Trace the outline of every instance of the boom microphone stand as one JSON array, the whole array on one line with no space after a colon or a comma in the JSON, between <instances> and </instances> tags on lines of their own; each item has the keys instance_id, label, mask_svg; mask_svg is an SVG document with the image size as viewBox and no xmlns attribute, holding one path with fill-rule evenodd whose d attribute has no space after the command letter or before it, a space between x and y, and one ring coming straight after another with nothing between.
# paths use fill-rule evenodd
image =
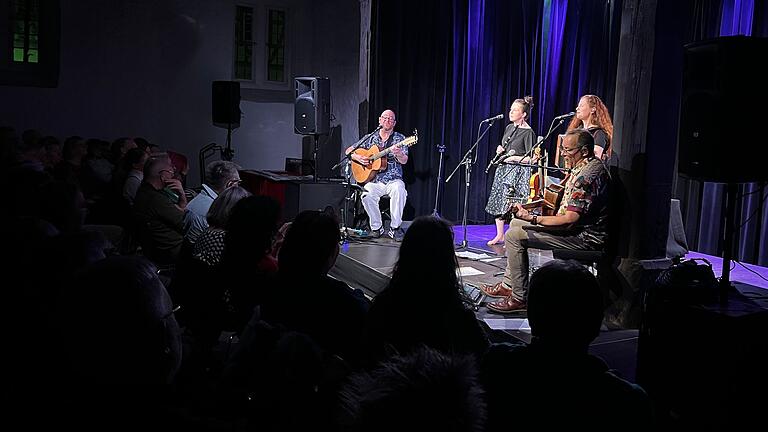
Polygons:
<instances>
[{"instance_id":1,"label":"boom microphone stand","mask_svg":"<svg viewBox=\"0 0 768 432\"><path fill-rule=\"evenodd\" d=\"M472 153L476 148L480 141L492 126L496 118L492 118L487 121L488 125L482 133L480 134L475 142L466 153L462 159L462 160L444 182L448 183L461 166L465 165L465 189L463 215L462 219L463 231L463 239L460 245L459 245L461 249L470 250L474 250L481 253L485 253L489 251L483 249L471 248L468 246L467 235L467 221L468 197L470 188L471 170L476 159Z\"/></svg>"},{"instance_id":2,"label":"boom microphone stand","mask_svg":"<svg viewBox=\"0 0 768 432\"><path fill-rule=\"evenodd\" d=\"M521 160L523 160L527 157L531 158L535 150L535 149L540 147L543 143L547 141L554 131L558 129L565 121L568 117L554 118L545 137L539 139L538 142L533 145L529 151L524 154ZM540 168L539 164L516 162L511 162L508 164L519 166L535 168ZM546 169L552 171L557 171L566 173L570 172L570 168L551 167L547 166ZM502 179L502 182L511 172L510 170Z\"/></svg>"}]
</instances>

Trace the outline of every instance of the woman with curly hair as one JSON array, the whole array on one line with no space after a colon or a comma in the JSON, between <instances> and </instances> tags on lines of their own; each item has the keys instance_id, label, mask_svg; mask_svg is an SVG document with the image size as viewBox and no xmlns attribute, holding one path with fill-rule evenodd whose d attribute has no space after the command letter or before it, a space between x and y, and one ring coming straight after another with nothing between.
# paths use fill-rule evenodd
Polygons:
<instances>
[{"instance_id":1,"label":"woman with curly hair","mask_svg":"<svg viewBox=\"0 0 768 432\"><path fill-rule=\"evenodd\" d=\"M576 109L576 114L569 125L568 130L581 128L585 129L591 133L595 142L594 151L595 157L606 161L612 156L612 150L611 146L613 131L613 124L607 108L601 99L595 95L588 94L581 97Z\"/></svg>"}]
</instances>

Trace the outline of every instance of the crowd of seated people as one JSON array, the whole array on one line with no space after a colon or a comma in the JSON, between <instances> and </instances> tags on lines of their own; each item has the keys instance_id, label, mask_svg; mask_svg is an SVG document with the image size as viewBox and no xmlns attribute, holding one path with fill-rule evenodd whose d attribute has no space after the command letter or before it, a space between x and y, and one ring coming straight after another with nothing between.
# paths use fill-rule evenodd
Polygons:
<instances>
[{"instance_id":1,"label":"crowd of seated people","mask_svg":"<svg viewBox=\"0 0 768 432\"><path fill-rule=\"evenodd\" d=\"M10 253L3 263L2 339L13 354L2 357L3 405L29 428L72 426L85 429L145 426L149 422L167 430L434 430L475 431L554 426L608 428L621 418L640 429L652 423L647 396L640 388L621 379L585 350L599 330L603 302L593 276L577 265L558 261L532 274L528 307L535 342L528 347L491 344L488 327L478 321L463 298L450 223L435 217L418 217L405 233L390 283L374 299L328 275L340 252L339 220L328 210L302 211L292 221L283 220L279 203L270 197L252 195L239 185L238 166L218 161L210 163L199 195L191 200L184 182L184 165L141 138L119 138L111 142L74 136L63 139L1 127L0 138L7 211L2 213L2 234ZM569 398L578 399L579 411L569 408Z\"/></svg>"}]
</instances>

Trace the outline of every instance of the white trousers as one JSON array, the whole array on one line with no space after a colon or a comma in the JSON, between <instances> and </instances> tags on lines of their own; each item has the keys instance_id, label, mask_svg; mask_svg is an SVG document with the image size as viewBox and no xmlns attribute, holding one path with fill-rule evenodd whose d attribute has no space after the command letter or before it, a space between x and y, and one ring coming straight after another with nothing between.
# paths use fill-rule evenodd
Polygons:
<instances>
[{"instance_id":1,"label":"white trousers","mask_svg":"<svg viewBox=\"0 0 768 432\"><path fill-rule=\"evenodd\" d=\"M379 202L382 196L390 196L390 212L391 220L390 227L395 228L401 227L402 219L402 215L407 196L407 192L403 181L399 179L385 183L370 182L364 185L365 192L362 197L362 202L368 216L371 230L379 230L382 226L382 221L381 212L379 208Z\"/></svg>"}]
</instances>

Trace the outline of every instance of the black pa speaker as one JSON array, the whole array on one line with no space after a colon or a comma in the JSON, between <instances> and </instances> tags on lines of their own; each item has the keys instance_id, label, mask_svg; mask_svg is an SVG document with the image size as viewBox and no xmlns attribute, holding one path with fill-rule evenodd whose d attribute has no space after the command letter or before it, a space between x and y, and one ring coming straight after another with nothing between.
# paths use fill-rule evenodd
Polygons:
<instances>
[{"instance_id":1,"label":"black pa speaker","mask_svg":"<svg viewBox=\"0 0 768 432\"><path fill-rule=\"evenodd\" d=\"M768 82L764 70L758 66L759 59L768 57L768 39L735 35L685 45L679 140L679 174L698 180L729 183L768 181L768 173L760 157L764 145L762 141L763 123L766 119L765 103L768 98Z\"/></svg>"},{"instance_id":2,"label":"black pa speaker","mask_svg":"<svg viewBox=\"0 0 768 432\"><path fill-rule=\"evenodd\" d=\"M235 129L239 127L241 114L240 107L240 83L236 81L212 81L212 121L214 125L218 127Z\"/></svg>"},{"instance_id":3,"label":"black pa speaker","mask_svg":"<svg viewBox=\"0 0 768 432\"><path fill-rule=\"evenodd\" d=\"M306 210L324 210L327 206L331 206L338 216L340 210L343 206L346 192L344 185L338 182L291 182L286 184L285 193L285 202L283 210L283 215L286 220L292 220L300 212Z\"/></svg>"},{"instance_id":4,"label":"black pa speaker","mask_svg":"<svg viewBox=\"0 0 768 432\"><path fill-rule=\"evenodd\" d=\"M330 120L330 83L328 78L310 77L297 77L294 79L295 89L295 110L294 125L296 134L309 135L315 135L326 134L329 132Z\"/></svg>"}]
</instances>

